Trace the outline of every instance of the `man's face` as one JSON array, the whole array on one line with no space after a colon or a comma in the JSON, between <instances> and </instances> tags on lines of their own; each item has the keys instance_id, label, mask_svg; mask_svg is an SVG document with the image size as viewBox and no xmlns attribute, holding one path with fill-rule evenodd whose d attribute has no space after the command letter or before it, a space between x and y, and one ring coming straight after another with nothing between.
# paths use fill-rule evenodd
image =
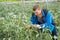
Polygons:
<instances>
[{"instance_id":1,"label":"man's face","mask_svg":"<svg viewBox=\"0 0 60 40\"><path fill-rule=\"evenodd\" d=\"M41 9L37 9L33 12L37 15L40 15L41 13Z\"/></svg>"}]
</instances>

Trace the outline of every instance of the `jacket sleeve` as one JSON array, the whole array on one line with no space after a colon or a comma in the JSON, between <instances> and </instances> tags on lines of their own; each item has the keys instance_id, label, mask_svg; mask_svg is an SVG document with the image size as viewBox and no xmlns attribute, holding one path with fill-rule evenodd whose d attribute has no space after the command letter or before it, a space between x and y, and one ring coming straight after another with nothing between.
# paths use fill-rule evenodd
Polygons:
<instances>
[{"instance_id":1,"label":"jacket sleeve","mask_svg":"<svg viewBox=\"0 0 60 40\"><path fill-rule=\"evenodd\" d=\"M52 23L52 18L51 13L52 12L48 11L46 16L45 23L39 25L42 27L43 28L44 28Z\"/></svg>"},{"instance_id":2,"label":"jacket sleeve","mask_svg":"<svg viewBox=\"0 0 60 40\"><path fill-rule=\"evenodd\" d=\"M37 19L35 15L30 17L30 22L33 24L37 24Z\"/></svg>"}]
</instances>

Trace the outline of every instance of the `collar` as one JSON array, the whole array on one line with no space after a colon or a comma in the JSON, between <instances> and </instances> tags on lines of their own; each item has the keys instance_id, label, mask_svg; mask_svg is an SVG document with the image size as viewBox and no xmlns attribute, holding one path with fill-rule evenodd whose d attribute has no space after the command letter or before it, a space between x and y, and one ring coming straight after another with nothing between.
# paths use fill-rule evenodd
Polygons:
<instances>
[{"instance_id":1,"label":"collar","mask_svg":"<svg viewBox=\"0 0 60 40\"><path fill-rule=\"evenodd\" d=\"M45 16L44 13L43 9L41 10L42 16L42 17Z\"/></svg>"}]
</instances>

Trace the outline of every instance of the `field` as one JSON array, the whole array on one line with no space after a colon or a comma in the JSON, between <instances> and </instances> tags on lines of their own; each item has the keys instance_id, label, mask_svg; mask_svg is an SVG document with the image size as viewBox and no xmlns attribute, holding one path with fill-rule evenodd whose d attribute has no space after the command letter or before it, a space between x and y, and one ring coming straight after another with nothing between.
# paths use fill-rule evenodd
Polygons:
<instances>
[{"instance_id":1,"label":"field","mask_svg":"<svg viewBox=\"0 0 60 40\"><path fill-rule=\"evenodd\" d=\"M38 30L33 28L28 30L25 28L29 25L32 25L29 20L30 17L32 13L32 9L33 5L31 4L32 5L28 4L24 4L26 5L20 4L12 4L10 5L6 4L2 4L4 5L0 5L0 40L51 40L51 38L49 32L46 30L41 34L41 33L37 31ZM57 26L60 27L60 2L51 2L53 3L48 3L48 7L47 7L51 12L54 20L56 24L56 28ZM42 3L44 4L40 3L36 3L39 4L40 4L40 5L42 8L46 8L46 3ZM57 29L58 36L58 40L60 40L60 28ZM44 28L46 29L48 28Z\"/></svg>"}]
</instances>

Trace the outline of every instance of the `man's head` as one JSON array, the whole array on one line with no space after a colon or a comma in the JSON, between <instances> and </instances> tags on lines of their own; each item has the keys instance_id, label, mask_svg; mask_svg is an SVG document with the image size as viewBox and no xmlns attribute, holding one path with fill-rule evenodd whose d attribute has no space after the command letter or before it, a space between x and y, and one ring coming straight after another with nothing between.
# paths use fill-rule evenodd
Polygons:
<instances>
[{"instance_id":1,"label":"man's head","mask_svg":"<svg viewBox=\"0 0 60 40\"><path fill-rule=\"evenodd\" d=\"M33 7L33 11L36 15L40 15L41 14L41 10L40 5L34 5Z\"/></svg>"}]
</instances>

